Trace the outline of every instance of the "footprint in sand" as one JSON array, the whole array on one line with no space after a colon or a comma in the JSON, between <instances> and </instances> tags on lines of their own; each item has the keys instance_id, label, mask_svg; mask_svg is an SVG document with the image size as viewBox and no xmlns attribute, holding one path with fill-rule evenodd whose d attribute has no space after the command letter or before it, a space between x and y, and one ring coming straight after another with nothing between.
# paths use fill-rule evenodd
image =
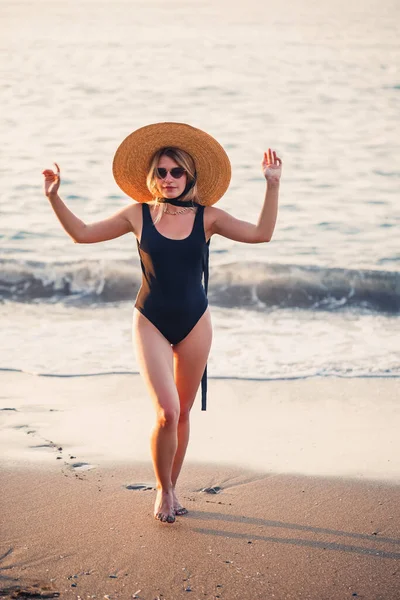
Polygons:
<instances>
[{"instance_id":1,"label":"footprint in sand","mask_svg":"<svg viewBox=\"0 0 400 600\"><path fill-rule=\"evenodd\" d=\"M82 462L78 462L70 465L70 467L74 469L75 471L79 471L80 472L90 470L96 468L95 466L88 463Z\"/></svg>"},{"instance_id":2,"label":"footprint in sand","mask_svg":"<svg viewBox=\"0 0 400 600\"><path fill-rule=\"evenodd\" d=\"M213 486L215 487L209 487L201 489L200 491L204 493L213 494L217 494L223 491L223 488L222 488L218 486Z\"/></svg>"},{"instance_id":3,"label":"footprint in sand","mask_svg":"<svg viewBox=\"0 0 400 600\"><path fill-rule=\"evenodd\" d=\"M131 484L124 486L126 489L131 490L144 491L148 491L155 490L155 487L152 486L147 484L141 484L137 483L139 484Z\"/></svg>"},{"instance_id":4,"label":"footprint in sand","mask_svg":"<svg viewBox=\"0 0 400 600\"><path fill-rule=\"evenodd\" d=\"M36 430L32 429L30 429L30 426L25 424L23 425L16 425L12 426L13 429L20 430L26 429L29 430L25 432L28 434L35 434L37 433Z\"/></svg>"},{"instance_id":5,"label":"footprint in sand","mask_svg":"<svg viewBox=\"0 0 400 600\"><path fill-rule=\"evenodd\" d=\"M54 444L48 443L47 444L43 444L33 445L29 447L32 448L39 449L41 448L45 448L54 449Z\"/></svg>"}]
</instances>

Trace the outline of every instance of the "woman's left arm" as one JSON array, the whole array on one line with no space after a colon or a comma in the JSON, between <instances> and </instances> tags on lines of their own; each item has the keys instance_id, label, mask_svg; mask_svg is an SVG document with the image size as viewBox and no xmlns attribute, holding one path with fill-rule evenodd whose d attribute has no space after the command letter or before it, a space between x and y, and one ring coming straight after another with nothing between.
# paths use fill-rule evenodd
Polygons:
<instances>
[{"instance_id":1,"label":"woman's left arm","mask_svg":"<svg viewBox=\"0 0 400 600\"><path fill-rule=\"evenodd\" d=\"M230 239L246 243L253 243L270 242L276 223L278 208L278 201L280 180L282 168L282 160L276 155L275 151L269 150L264 155L262 163L262 168L267 184L264 202L258 221L256 225L242 220L237 219L223 210L219 209L213 207L212 223L210 228L211 234L218 234Z\"/></svg>"}]
</instances>

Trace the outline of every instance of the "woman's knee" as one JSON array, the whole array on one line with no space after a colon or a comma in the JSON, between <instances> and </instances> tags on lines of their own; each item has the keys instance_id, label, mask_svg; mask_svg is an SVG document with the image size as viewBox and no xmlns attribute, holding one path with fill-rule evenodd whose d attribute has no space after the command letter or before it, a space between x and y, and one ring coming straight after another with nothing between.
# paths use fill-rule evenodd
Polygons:
<instances>
[{"instance_id":1,"label":"woman's knee","mask_svg":"<svg viewBox=\"0 0 400 600\"><path fill-rule=\"evenodd\" d=\"M175 406L163 406L165 407L160 406L157 410L157 424L161 427L165 428L169 428L176 427L178 423L180 416L180 412L179 407Z\"/></svg>"},{"instance_id":2,"label":"woman's knee","mask_svg":"<svg viewBox=\"0 0 400 600\"><path fill-rule=\"evenodd\" d=\"M190 417L190 413L194 403L195 398L191 398L183 402L181 399L179 418L180 423L189 421Z\"/></svg>"}]
</instances>

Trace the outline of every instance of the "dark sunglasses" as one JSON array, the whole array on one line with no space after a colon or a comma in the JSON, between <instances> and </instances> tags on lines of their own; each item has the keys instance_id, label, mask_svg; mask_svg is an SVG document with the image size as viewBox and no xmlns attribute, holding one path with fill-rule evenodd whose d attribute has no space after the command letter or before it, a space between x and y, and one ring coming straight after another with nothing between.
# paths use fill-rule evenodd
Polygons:
<instances>
[{"instance_id":1,"label":"dark sunglasses","mask_svg":"<svg viewBox=\"0 0 400 600\"><path fill-rule=\"evenodd\" d=\"M180 179L186 172L185 168L180 167L176 167L171 169L172 170L168 170L165 168L161 168L157 167L155 170L155 176L160 179L165 179L168 172L175 179Z\"/></svg>"}]
</instances>

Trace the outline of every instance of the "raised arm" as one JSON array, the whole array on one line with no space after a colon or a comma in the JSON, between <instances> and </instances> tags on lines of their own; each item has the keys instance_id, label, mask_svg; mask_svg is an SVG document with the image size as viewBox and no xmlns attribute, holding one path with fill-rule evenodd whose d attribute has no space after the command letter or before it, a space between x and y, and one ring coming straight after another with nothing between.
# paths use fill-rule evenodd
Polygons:
<instances>
[{"instance_id":1,"label":"raised arm","mask_svg":"<svg viewBox=\"0 0 400 600\"><path fill-rule=\"evenodd\" d=\"M209 223L208 228L211 234L218 234L230 239L246 243L253 243L270 242L276 223L278 208L278 201L282 162L280 158L276 156L275 152L268 148L268 153L264 153L264 157L262 163L262 168L267 184L264 202L257 224L253 224L236 218L225 211L214 207L210 207L209 214Z\"/></svg>"},{"instance_id":2,"label":"raised arm","mask_svg":"<svg viewBox=\"0 0 400 600\"><path fill-rule=\"evenodd\" d=\"M113 239L121 236L129 232L135 232L138 225L139 214L136 206L131 205L120 210L113 215L105 219L95 223L87 224L80 220L65 204L58 195L58 191L60 186L60 169L56 163L57 171L47 170L43 171L44 178L44 191L57 217L65 231L72 239L76 243L94 243Z\"/></svg>"}]
</instances>

